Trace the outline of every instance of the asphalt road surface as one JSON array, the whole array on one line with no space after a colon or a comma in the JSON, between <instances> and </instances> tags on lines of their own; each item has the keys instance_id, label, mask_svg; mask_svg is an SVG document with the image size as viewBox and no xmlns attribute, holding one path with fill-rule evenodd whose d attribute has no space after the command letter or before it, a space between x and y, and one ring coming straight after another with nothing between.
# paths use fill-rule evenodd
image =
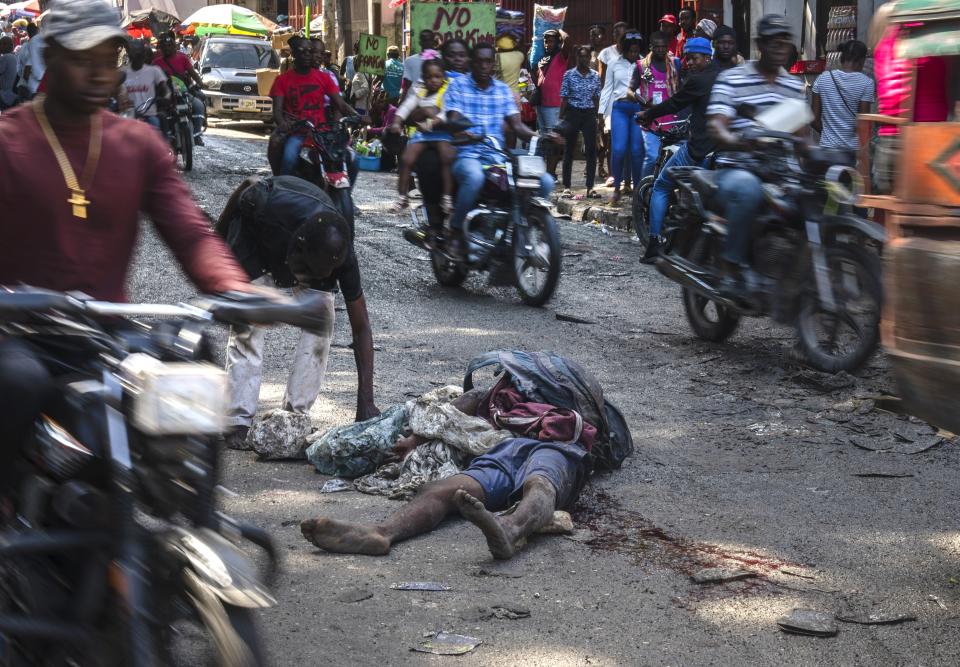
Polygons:
<instances>
[{"instance_id":1,"label":"asphalt road surface","mask_svg":"<svg viewBox=\"0 0 960 667\"><path fill-rule=\"evenodd\" d=\"M356 190L357 244L376 347L376 400L381 409L443 384L459 382L471 357L495 348L551 349L573 357L597 375L609 399L622 409L632 429L637 451L619 472L593 478L573 513L577 531L571 537L537 537L507 566L492 563L480 532L462 520L450 520L434 533L399 545L386 558L323 554L300 536L298 521L314 515L375 522L397 507L397 502L352 492L320 494L324 478L304 462L260 463L251 452L228 452L224 484L239 495L224 498L225 511L268 529L285 555L276 590L280 604L260 617L272 665L389 665L412 664L518 665L960 664L960 503L955 492L960 458L955 444L939 442L927 426L877 410L875 399L894 390L880 354L856 376L832 377L805 370L790 361L791 330L752 320L724 345L700 343L687 329L677 287L637 261L638 248L629 235L562 221L564 265L558 293L545 309L525 308L510 289L490 289L476 276L461 290L437 286L425 255L399 236L406 220L386 212L396 193L394 175L362 173ZM266 172L265 137L231 126L210 132L188 180L199 203L216 216L233 188L247 175ZM312 413L319 430L349 422L355 411L355 373L345 312L340 309L327 384ZM193 292L153 232L146 231L131 279L132 299L174 301ZM907 615L916 619L891 626L840 623L837 637L820 639L782 633L775 621L796 607L852 616ZM268 337L261 408L279 403L295 338L293 330L277 329ZM409 652L426 633L442 630L472 635L484 643L460 659ZM729 584L701 585L690 580L694 571L717 566L748 569L758 576ZM449 592L400 592L389 587L399 581L438 581L453 587ZM528 608L530 618L481 620L477 607ZM357 603L336 600L358 588L372 596ZM556 314L575 315L593 324L559 322Z\"/></svg>"}]
</instances>

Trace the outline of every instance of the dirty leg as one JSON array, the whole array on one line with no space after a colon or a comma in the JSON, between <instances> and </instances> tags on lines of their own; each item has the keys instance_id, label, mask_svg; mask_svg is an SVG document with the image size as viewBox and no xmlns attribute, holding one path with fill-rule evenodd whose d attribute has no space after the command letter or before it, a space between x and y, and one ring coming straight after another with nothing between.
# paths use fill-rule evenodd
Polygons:
<instances>
[{"instance_id":1,"label":"dirty leg","mask_svg":"<svg viewBox=\"0 0 960 667\"><path fill-rule=\"evenodd\" d=\"M514 555L526 537L545 525L550 521L556 504L556 491L550 481L540 475L533 475L525 483L523 489L523 497L516 510L507 516L499 517L486 510L482 501L472 496L465 490L457 491L454 498L462 516L476 525L483 532L492 555L498 559L509 559Z\"/></svg>"},{"instance_id":2,"label":"dirty leg","mask_svg":"<svg viewBox=\"0 0 960 667\"><path fill-rule=\"evenodd\" d=\"M458 509L454 501L454 494L461 490L481 498L485 497L482 488L473 478L460 474L426 485L416 497L380 524L359 524L320 517L303 521L300 526L303 536L315 545L325 550L338 553L351 553L371 555L386 555L394 543L432 530L448 515Z\"/></svg>"}]
</instances>

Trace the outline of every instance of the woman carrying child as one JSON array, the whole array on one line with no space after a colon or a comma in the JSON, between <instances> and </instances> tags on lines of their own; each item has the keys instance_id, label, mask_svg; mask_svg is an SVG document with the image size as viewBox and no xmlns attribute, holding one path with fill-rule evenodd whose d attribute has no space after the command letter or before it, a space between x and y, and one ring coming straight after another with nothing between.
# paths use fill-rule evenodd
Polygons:
<instances>
[{"instance_id":1,"label":"woman carrying child","mask_svg":"<svg viewBox=\"0 0 960 667\"><path fill-rule=\"evenodd\" d=\"M398 172L399 199L393 208L397 211L405 210L409 205L408 195L410 175L413 167L424 150L429 147L435 148L440 158L443 178L443 195L441 206L446 214L452 209L453 181L451 168L456 155L455 149L450 145L450 136L447 132L434 131L433 128L445 120L442 110L442 96L448 84L443 64L436 51L426 49L423 53L421 72L422 82L412 94L408 94L396 112L390 129L397 133L402 132L404 121L418 108L426 112L427 118L416 124L418 129L408 142L402 156Z\"/></svg>"}]
</instances>

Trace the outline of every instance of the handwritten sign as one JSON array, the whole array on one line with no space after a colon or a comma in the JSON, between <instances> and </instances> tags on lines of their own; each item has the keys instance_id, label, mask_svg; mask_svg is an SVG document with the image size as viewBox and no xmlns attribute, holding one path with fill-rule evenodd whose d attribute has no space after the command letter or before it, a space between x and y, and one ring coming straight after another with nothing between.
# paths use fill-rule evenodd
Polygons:
<instances>
[{"instance_id":1,"label":"handwritten sign","mask_svg":"<svg viewBox=\"0 0 960 667\"><path fill-rule=\"evenodd\" d=\"M387 45L387 37L361 33L359 40L360 46L359 53L355 60L356 70L362 73L377 76L384 76Z\"/></svg>"},{"instance_id":2,"label":"handwritten sign","mask_svg":"<svg viewBox=\"0 0 960 667\"><path fill-rule=\"evenodd\" d=\"M454 38L464 39L470 49L479 42L495 43L496 7L493 2L475 2L465 3L443 2L414 2L412 6L411 26L412 34L412 45L414 52L420 52L419 37L422 30L431 30L440 37L441 42Z\"/></svg>"}]
</instances>

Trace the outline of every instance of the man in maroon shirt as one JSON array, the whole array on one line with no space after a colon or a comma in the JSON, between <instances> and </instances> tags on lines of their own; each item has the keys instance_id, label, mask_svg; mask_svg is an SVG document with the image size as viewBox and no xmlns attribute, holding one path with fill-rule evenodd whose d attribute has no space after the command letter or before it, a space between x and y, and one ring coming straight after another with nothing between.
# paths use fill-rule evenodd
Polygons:
<instances>
[{"instance_id":1,"label":"man in maroon shirt","mask_svg":"<svg viewBox=\"0 0 960 667\"><path fill-rule=\"evenodd\" d=\"M0 124L0 236L6 240L0 248L0 285L26 284L61 291L79 291L103 300L123 300L125 280L137 235L139 214L146 213L194 283L204 292L253 291L248 278L192 200L188 188L177 174L167 147L157 133L145 123L123 119L104 110L119 81L116 56L125 38L115 9L101 0L60 0L45 18L47 93L1 116ZM0 417L0 462L7 459L2 450L18 447L51 390L50 376L31 349L20 341L0 338L0 394L4 402Z\"/></svg>"},{"instance_id":2,"label":"man in maroon shirt","mask_svg":"<svg viewBox=\"0 0 960 667\"><path fill-rule=\"evenodd\" d=\"M182 82L191 92L186 95L191 102L193 113L194 141L196 145L203 146L202 133L205 114L205 107L200 90L202 86L202 80L193 65L189 57L177 49L176 38L171 31L161 36L159 43L160 52L153 61L153 65L160 67L169 78L175 78Z\"/></svg>"}]
</instances>

